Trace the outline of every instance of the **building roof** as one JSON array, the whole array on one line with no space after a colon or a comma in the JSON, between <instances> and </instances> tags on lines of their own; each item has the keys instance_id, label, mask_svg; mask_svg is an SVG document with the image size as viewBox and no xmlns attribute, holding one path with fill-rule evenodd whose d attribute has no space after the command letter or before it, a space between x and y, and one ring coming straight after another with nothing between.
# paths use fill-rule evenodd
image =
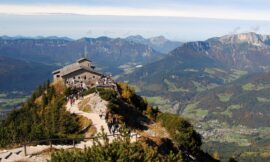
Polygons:
<instances>
[{"instance_id":1,"label":"building roof","mask_svg":"<svg viewBox=\"0 0 270 162\"><path fill-rule=\"evenodd\" d=\"M87 61L92 62L86 58L81 58L79 59L74 63L67 65L60 69L58 69L52 72L52 74L56 74L60 73L61 76L64 76L72 73L79 70L85 70L89 72L93 73L97 75L104 75L95 71L94 70L94 66L92 65L89 67L87 67L81 64L80 63L84 61Z\"/></svg>"},{"instance_id":2,"label":"building roof","mask_svg":"<svg viewBox=\"0 0 270 162\"><path fill-rule=\"evenodd\" d=\"M53 70L52 74L56 74L61 72L61 69L58 69L54 71Z\"/></svg>"},{"instance_id":3,"label":"building roof","mask_svg":"<svg viewBox=\"0 0 270 162\"><path fill-rule=\"evenodd\" d=\"M75 63L64 66L62 69L55 70L53 73L54 74L61 73L61 76L64 76L72 73L79 70L85 70L89 72L93 73L97 75L102 75L102 74L97 72L92 69L92 68L81 65L77 62Z\"/></svg>"},{"instance_id":4,"label":"building roof","mask_svg":"<svg viewBox=\"0 0 270 162\"><path fill-rule=\"evenodd\" d=\"M78 62L80 62L78 63L85 61L91 62L92 61L86 58L81 58L76 61Z\"/></svg>"}]
</instances>

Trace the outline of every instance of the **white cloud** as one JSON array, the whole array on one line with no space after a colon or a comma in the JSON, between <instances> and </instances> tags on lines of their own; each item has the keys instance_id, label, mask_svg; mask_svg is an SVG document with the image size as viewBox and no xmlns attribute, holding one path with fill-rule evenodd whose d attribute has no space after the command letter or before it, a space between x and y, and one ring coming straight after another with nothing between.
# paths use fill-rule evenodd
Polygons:
<instances>
[{"instance_id":1,"label":"white cloud","mask_svg":"<svg viewBox=\"0 0 270 162\"><path fill-rule=\"evenodd\" d=\"M124 16L155 16L182 17L205 18L223 19L252 20L270 20L270 11L241 10L218 7L195 6L183 6L175 8L139 8L117 7L107 7L85 6L63 5L0 5L0 14L30 15L49 14L68 14L91 15L101 15Z\"/></svg>"}]
</instances>

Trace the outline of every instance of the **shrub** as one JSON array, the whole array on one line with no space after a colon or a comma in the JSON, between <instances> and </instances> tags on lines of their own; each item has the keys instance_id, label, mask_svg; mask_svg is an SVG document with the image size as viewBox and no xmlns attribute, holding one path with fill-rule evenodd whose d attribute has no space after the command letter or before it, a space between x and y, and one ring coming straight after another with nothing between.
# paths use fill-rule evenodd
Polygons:
<instances>
[{"instance_id":1,"label":"shrub","mask_svg":"<svg viewBox=\"0 0 270 162\"><path fill-rule=\"evenodd\" d=\"M113 142L109 143L107 137L105 137L101 140L105 141L103 145L101 141L96 141L92 147L90 147L83 151L74 150L72 151L65 151L63 150L52 154L51 159L52 162L66 162L75 161L86 162L90 161L101 162L105 161L108 162L114 162L118 161L125 162L134 162L138 161L142 162L155 161L162 161L166 162L175 161L179 161L179 162L183 161L181 154L169 152L171 153L163 155L159 153L157 148L148 145L142 142L130 142L128 134L123 137L117 138Z\"/></svg>"},{"instance_id":2,"label":"shrub","mask_svg":"<svg viewBox=\"0 0 270 162\"><path fill-rule=\"evenodd\" d=\"M160 113L157 118L168 131L170 135L174 141L178 146L181 149L194 153L198 152L202 143L201 136L194 130L192 125L187 121L179 116L173 114L167 113Z\"/></svg>"}]
</instances>

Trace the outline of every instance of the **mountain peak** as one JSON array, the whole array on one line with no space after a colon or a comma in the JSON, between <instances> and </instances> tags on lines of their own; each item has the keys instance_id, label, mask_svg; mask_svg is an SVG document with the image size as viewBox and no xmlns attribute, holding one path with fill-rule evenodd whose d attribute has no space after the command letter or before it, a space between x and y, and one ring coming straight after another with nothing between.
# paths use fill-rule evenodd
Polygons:
<instances>
[{"instance_id":1,"label":"mountain peak","mask_svg":"<svg viewBox=\"0 0 270 162\"><path fill-rule=\"evenodd\" d=\"M144 37L140 35L131 35L126 38L127 39L133 38L140 39L144 39Z\"/></svg>"},{"instance_id":2,"label":"mountain peak","mask_svg":"<svg viewBox=\"0 0 270 162\"><path fill-rule=\"evenodd\" d=\"M130 35L132 36L128 36L126 39L129 41L135 42L138 43L145 43L147 41L143 36L139 35Z\"/></svg>"},{"instance_id":3,"label":"mountain peak","mask_svg":"<svg viewBox=\"0 0 270 162\"><path fill-rule=\"evenodd\" d=\"M195 51L206 51L210 48L210 44L208 42L200 41L196 41L198 42L193 42L185 43L183 46L183 47L191 49Z\"/></svg>"},{"instance_id":4,"label":"mountain peak","mask_svg":"<svg viewBox=\"0 0 270 162\"><path fill-rule=\"evenodd\" d=\"M253 44L251 45L260 46L266 45L265 44L270 38L269 36L265 35L261 35L254 32L249 32L247 33L243 33L231 35L228 35L218 38L219 41L226 44L244 43Z\"/></svg>"},{"instance_id":5,"label":"mountain peak","mask_svg":"<svg viewBox=\"0 0 270 162\"><path fill-rule=\"evenodd\" d=\"M162 44L168 41L164 36L159 36L155 37L149 38L149 41L154 44Z\"/></svg>"}]
</instances>

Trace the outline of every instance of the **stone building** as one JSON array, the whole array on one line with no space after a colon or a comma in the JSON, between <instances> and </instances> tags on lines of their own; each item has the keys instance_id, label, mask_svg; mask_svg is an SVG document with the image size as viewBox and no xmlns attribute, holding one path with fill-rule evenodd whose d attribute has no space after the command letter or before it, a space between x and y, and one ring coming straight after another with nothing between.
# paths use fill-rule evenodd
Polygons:
<instances>
[{"instance_id":1,"label":"stone building","mask_svg":"<svg viewBox=\"0 0 270 162\"><path fill-rule=\"evenodd\" d=\"M64 66L64 67L53 72L53 77L54 81L63 80L68 87L74 87L81 88L79 87L86 88L90 88L99 85L100 80L105 77L103 74L99 73L94 70L95 68L90 60L89 60L85 58L78 59L75 63Z\"/></svg>"}]
</instances>

